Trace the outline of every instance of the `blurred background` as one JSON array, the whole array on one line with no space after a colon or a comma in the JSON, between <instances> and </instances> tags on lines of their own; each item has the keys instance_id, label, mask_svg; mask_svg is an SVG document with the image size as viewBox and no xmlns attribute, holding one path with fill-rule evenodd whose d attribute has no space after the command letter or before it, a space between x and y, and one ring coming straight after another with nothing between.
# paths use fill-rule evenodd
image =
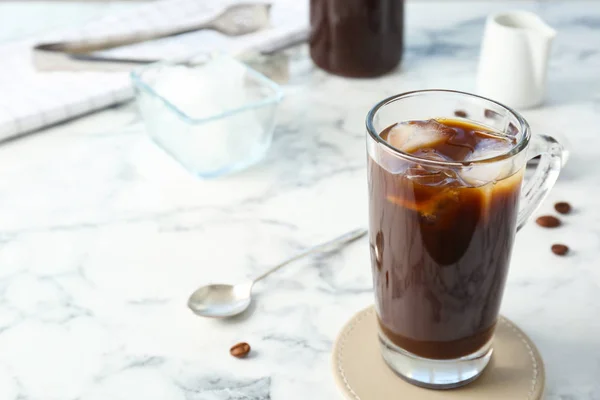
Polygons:
<instances>
[{"instance_id":1,"label":"blurred background","mask_svg":"<svg viewBox=\"0 0 600 400\"><path fill-rule=\"evenodd\" d=\"M541 39L534 48L548 50L535 70L545 72L534 106L517 107L537 133L558 136L571 155L539 213L556 215L552 204L567 200L574 207L559 229L543 229L531 221L517 236L501 312L520 326L538 346L546 364L548 400L600 399L599 251L600 247L599 171L600 69L600 0L381 0L271 0L267 25L235 37L207 29L107 50L62 52L141 32L162 32L215 19L232 0L0 1L0 329L0 400L195 400L268 399L277 400L332 399L339 395L330 372L332 345L341 327L359 310L373 304L369 245L365 239L336 252L302 261L266 279L248 315L224 323L195 316L186 306L190 293L207 282L241 282L308 247L368 224L368 199L365 148L365 115L378 101L405 91L436 88L476 92L488 16L513 11L533 12L558 33L552 41ZM323 14L309 12L310 4L334 4L344 17L358 4L404 5L404 10L378 14L396 18L373 24L360 11L354 27L387 27L386 51L368 53L377 46L327 25ZM229 347L242 340L250 343L258 356L242 362L229 356ZM212 63L185 57L200 53L229 53ZM255 18L233 17L234 29L248 29L248 20L264 22L258 10ZM501 59L531 72L534 66L508 54ZM572 248L567 256L557 256L549 247L558 241ZM169 59L168 68L146 62ZM338 40L334 51L326 45L329 37Z\"/></svg>"}]
</instances>

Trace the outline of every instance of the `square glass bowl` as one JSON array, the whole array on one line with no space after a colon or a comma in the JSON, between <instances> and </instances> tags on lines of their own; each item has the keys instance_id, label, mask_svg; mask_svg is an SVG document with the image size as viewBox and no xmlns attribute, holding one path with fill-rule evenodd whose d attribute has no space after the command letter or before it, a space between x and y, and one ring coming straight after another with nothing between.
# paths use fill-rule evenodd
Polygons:
<instances>
[{"instance_id":1,"label":"square glass bowl","mask_svg":"<svg viewBox=\"0 0 600 400\"><path fill-rule=\"evenodd\" d=\"M161 62L138 69L131 73L139 109L149 134L154 141L194 175L204 178L211 178L239 171L253 165L264 157L272 141L277 107L283 96L281 88L274 82L234 58L224 55L210 56L200 63Z\"/></svg>"}]
</instances>

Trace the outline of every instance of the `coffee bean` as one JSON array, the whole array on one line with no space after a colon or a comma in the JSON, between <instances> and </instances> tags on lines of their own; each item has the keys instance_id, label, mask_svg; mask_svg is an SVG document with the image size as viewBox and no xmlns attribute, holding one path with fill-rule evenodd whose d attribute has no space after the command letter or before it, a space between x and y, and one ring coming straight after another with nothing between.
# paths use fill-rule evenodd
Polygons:
<instances>
[{"instance_id":1,"label":"coffee bean","mask_svg":"<svg viewBox=\"0 0 600 400\"><path fill-rule=\"evenodd\" d=\"M249 344L245 342L241 342L231 347L230 352L231 355L238 358L243 358L247 356L251 349L251 348Z\"/></svg>"},{"instance_id":2,"label":"coffee bean","mask_svg":"<svg viewBox=\"0 0 600 400\"><path fill-rule=\"evenodd\" d=\"M561 244L553 244L551 248L552 252L557 255L562 256L567 254L569 250L568 246Z\"/></svg>"},{"instance_id":3,"label":"coffee bean","mask_svg":"<svg viewBox=\"0 0 600 400\"><path fill-rule=\"evenodd\" d=\"M553 228L557 227L561 225L561 221L557 218L553 216L549 215L544 215L546 216L541 216L536 219L536 223L541 226L547 228Z\"/></svg>"},{"instance_id":4,"label":"coffee bean","mask_svg":"<svg viewBox=\"0 0 600 400\"><path fill-rule=\"evenodd\" d=\"M569 214L571 211L571 205L567 202L559 202L555 204L554 207L556 211L562 214Z\"/></svg>"},{"instance_id":5,"label":"coffee bean","mask_svg":"<svg viewBox=\"0 0 600 400\"><path fill-rule=\"evenodd\" d=\"M455 116L462 118L467 118L468 116L468 114L463 110L456 110L454 113Z\"/></svg>"}]
</instances>

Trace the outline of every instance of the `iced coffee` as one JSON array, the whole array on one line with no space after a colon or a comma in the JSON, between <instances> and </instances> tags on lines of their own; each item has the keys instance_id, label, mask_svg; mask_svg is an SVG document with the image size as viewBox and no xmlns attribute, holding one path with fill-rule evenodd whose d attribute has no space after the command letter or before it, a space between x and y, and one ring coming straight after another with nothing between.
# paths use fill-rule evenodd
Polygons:
<instances>
[{"instance_id":1,"label":"iced coffee","mask_svg":"<svg viewBox=\"0 0 600 400\"><path fill-rule=\"evenodd\" d=\"M516 137L461 119L434 119L397 123L380 132L380 137L406 156L401 159L369 156L370 224L370 247L380 331L389 341L403 350L420 357L432 359L455 359L474 354L491 340L495 327L509 264L515 231L523 168L514 166L510 159L501 160L515 145ZM482 165L476 161L495 157L500 161Z\"/></svg>"}]
</instances>

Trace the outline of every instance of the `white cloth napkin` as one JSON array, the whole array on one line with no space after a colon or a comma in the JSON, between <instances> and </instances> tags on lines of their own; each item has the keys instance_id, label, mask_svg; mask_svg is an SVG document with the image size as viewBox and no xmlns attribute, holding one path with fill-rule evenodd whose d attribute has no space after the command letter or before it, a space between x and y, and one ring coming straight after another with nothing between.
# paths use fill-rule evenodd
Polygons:
<instances>
[{"instance_id":1,"label":"white cloth napkin","mask_svg":"<svg viewBox=\"0 0 600 400\"><path fill-rule=\"evenodd\" d=\"M1 141L130 99L134 95L127 72L92 72L86 71L70 72L41 72L36 70L32 62L32 47L39 42L74 40L139 31L162 29L167 26L179 26L210 19L230 4L249 0L160 0L152 3L141 5L130 11L92 21L79 28L0 46L0 137ZM249 49L259 49L307 30L308 24L308 2L299 0L271 0L271 27L252 34L236 37L228 37L214 31L205 30L111 50L103 53L121 57L162 59L192 55L204 52L220 51L237 52Z\"/></svg>"}]
</instances>

